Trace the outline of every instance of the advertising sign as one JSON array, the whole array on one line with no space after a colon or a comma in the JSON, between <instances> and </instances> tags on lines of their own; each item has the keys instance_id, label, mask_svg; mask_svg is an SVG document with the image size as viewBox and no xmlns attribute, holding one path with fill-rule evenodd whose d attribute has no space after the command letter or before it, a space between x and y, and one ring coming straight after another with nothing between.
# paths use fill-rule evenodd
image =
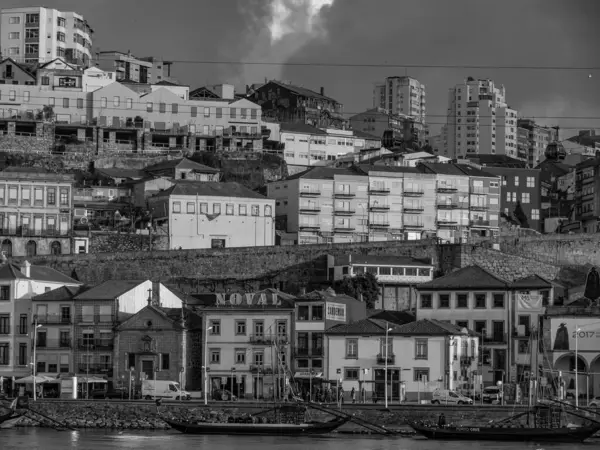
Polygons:
<instances>
[{"instance_id":1,"label":"advertising sign","mask_svg":"<svg viewBox=\"0 0 600 450\"><path fill-rule=\"evenodd\" d=\"M345 322L346 320L346 305L340 303L326 302L326 320Z\"/></svg>"},{"instance_id":2,"label":"advertising sign","mask_svg":"<svg viewBox=\"0 0 600 450\"><path fill-rule=\"evenodd\" d=\"M559 352L573 352L577 345L578 351L593 351L597 352L600 348L600 320L597 318L559 318L551 320L551 336L552 350Z\"/></svg>"}]
</instances>

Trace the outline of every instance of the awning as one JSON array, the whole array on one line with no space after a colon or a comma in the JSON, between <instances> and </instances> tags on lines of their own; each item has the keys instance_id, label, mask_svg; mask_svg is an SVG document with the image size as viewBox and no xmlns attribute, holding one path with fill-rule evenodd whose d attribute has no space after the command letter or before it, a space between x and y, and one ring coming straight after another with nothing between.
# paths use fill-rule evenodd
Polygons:
<instances>
[{"instance_id":1,"label":"awning","mask_svg":"<svg viewBox=\"0 0 600 450\"><path fill-rule=\"evenodd\" d=\"M102 378L92 376L88 377L84 376L77 376L77 381L81 383L107 383L108 381Z\"/></svg>"},{"instance_id":2,"label":"awning","mask_svg":"<svg viewBox=\"0 0 600 450\"><path fill-rule=\"evenodd\" d=\"M33 384L34 382L34 377L35 379L35 384L40 384L49 382L54 380L53 378L45 376L36 376L30 375L30 376L19 379L15 381L15 384Z\"/></svg>"},{"instance_id":3,"label":"awning","mask_svg":"<svg viewBox=\"0 0 600 450\"><path fill-rule=\"evenodd\" d=\"M324 376L322 372L316 372L312 374L312 377L310 372L306 371L307 372L297 372L294 374L294 378L297 379L308 379L312 378L315 379L320 379Z\"/></svg>"}]
</instances>

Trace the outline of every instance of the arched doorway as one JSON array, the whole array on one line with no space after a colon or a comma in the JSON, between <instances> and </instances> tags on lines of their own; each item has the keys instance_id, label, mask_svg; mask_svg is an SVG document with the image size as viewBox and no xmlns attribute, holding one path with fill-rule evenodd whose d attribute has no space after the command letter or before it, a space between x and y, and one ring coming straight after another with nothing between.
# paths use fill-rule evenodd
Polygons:
<instances>
[{"instance_id":1,"label":"arched doorway","mask_svg":"<svg viewBox=\"0 0 600 450\"><path fill-rule=\"evenodd\" d=\"M575 352L562 354L554 363L554 369L561 372L565 388L565 394L569 400L574 400L576 393L575 372L576 368L575 363ZM586 360L579 353L577 356L577 378L578 384L577 388L579 395L580 404L587 399L588 379L589 371Z\"/></svg>"},{"instance_id":2,"label":"arched doorway","mask_svg":"<svg viewBox=\"0 0 600 450\"><path fill-rule=\"evenodd\" d=\"M57 241L53 241L51 245L51 254L54 255L60 255L62 252L61 243Z\"/></svg>"},{"instance_id":3,"label":"arched doorway","mask_svg":"<svg viewBox=\"0 0 600 450\"><path fill-rule=\"evenodd\" d=\"M34 241L28 241L26 245L26 255L27 257L31 257L36 256L37 252L37 243Z\"/></svg>"},{"instance_id":4,"label":"arched doorway","mask_svg":"<svg viewBox=\"0 0 600 450\"><path fill-rule=\"evenodd\" d=\"M5 255L7 257L12 257L12 243L9 239L5 239L4 241L3 239L1 246L1 250Z\"/></svg>"}]
</instances>

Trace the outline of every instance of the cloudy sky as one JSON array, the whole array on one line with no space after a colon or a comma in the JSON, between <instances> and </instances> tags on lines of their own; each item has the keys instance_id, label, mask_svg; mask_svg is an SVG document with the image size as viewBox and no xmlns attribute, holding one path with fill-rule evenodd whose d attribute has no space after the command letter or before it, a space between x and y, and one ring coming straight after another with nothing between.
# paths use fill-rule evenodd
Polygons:
<instances>
[{"instance_id":1,"label":"cloudy sky","mask_svg":"<svg viewBox=\"0 0 600 450\"><path fill-rule=\"evenodd\" d=\"M573 131L566 128L600 128L600 68L599 40L600 0L239 0L54 0L51 6L64 10L74 10L84 15L96 31L94 46L106 50L129 50L140 56L152 55L174 60L175 76L192 87L221 82L235 83L239 87L273 77L317 90L323 86L328 94L344 104L346 113L359 112L372 106L372 84L388 76L409 74L427 85L428 121L435 131L445 120L448 88L470 76L491 79L506 86L509 104L526 117L534 117L550 125L559 124L565 128L563 136ZM529 66L580 67L584 70L564 70L502 69L497 66ZM2 0L2 7L29 5L32 0ZM206 64L207 61L245 62L250 64ZM367 64L373 67L350 67L346 64ZM469 68L464 66L488 66L493 68ZM273 65L263 63L294 63Z\"/></svg>"}]
</instances>

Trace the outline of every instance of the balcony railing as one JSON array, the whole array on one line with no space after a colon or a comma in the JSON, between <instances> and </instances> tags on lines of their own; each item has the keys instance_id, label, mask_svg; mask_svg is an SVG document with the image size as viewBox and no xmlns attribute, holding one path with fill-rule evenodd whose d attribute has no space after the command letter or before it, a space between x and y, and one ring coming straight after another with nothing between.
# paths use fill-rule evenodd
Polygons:
<instances>
[{"instance_id":1,"label":"balcony railing","mask_svg":"<svg viewBox=\"0 0 600 450\"><path fill-rule=\"evenodd\" d=\"M294 355L298 357L302 357L302 356L306 357L309 356L310 353L309 348L295 348L294 351Z\"/></svg>"},{"instance_id":2,"label":"balcony railing","mask_svg":"<svg viewBox=\"0 0 600 450\"><path fill-rule=\"evenodd\" d=\"M437 223L437 225L441 227L455 226L458 225L458 222L453 220L439 220L438 218Z\"/></svg>"},{"instance_id":3,"label":"balcony railing","mask_svg":"<svg viewBox=\"0 0 600 450\"><path fill-rule=\"evenodd\" d=\"M355 231L355 227L335 226L334 229L335 232L344 233L352 233Z\"/></svg>"},{"instance_id":4,"label":"balcony railing","mask_svg":"<svg viewBox=\"0 0 600 450\"><path fill-rule=\"evenodd\" d=\"M411 229L417 229L424 228L424 224L422 223L404 223L404 228Z\"/></svg>"},{"instance_id":5,"label":"balcony railing","mask_svg":"<svg viewBox=\"0 0 600 450\"><path fill-rule=\"evenodd\" d=\"M79 370L79 373L84 374L97 374L106 373L112 371L112 366L108 365L104 365L92 364L89 365L81 362L78 366Z\"/></svg>"},{"instance_id":6,"label":"balcony railing","mask_svg":"<svg viewBox=\"0 0 600 450\"><path fill-rule=\"evenodd\" d=\"M390 206L389 205L381 204L374 204L369 206L369 210L372 211L386 211L390 210Z\"/></svg>"},{"instance_id":7,"label":"balcony railing","mask_svg":"<svg viewBox=\"0 0 600 450\"><path fill-rule=\"evenodd\" d=\"M311 347L307 348L296 348L294 351L294 356L299 357L308 357L310 356L315 357L323 356L324 354L324 348L322 347Z\"/></svg>"},{"instance_id":8,"label":"balcony railing","mask_svg":"<svg viewBox=\"0 0 600 450\"><path fill-rule=\"evenodd\" d=\"M337 209L337 207L334 211L335 216L336 215L347 216L352 215L356 213L356 211L352 209Z\"/></svg>"},{"instance_id":9,"label":"balcony railing","mask_svg":"<svg viewBox=\"0 0 600 450\"><path fill-rule=\"evenodd\" d=\"M47 315L38 315L36 320L38 324L46 325L47 324L71 324L72 320L71 316L65 316L58 314L49 314Z\"/></svg>"},{"instance_id":10,"label":"balcony railing","mask_svg":"<svg viewBox=\"0 0 600 450\"><path fill-rule=\"evenodd\" d=\"M29 326L20 326L16 328L18 329L17 330L18 334L23 335L29 334L28 333Z\"/></svg>"},{"instance_id":11,"label":"balcony railing","mask_svg":"<svg viewBox=\"0 0 600 450\"><path fill-rule=\"evenodd\" d=\"M503 344L507 343L507 334L505 333L494 333L494 334L486 336L484 336L483 340L485 344Z\"/></svg>"},{"instance_id":12,"label":"balcony railing","mask_svg":"<svg viewBox=\"0 0 600 450\"><path fill-rule=\"evenodd\" d=\"M416 190L412 189L414 190L406 190L404 191L404 195L410 197L415 197L424 195L424 190Z\"/></svg>"},{"instance_id":13,"label":"balcony railing","mask_svg":"<svg viewBox=\"0 0 600 450\"><path fill-rule=\"evenodd\" d=\"M445 192L447 193L451 192L455 192L459 189L456 186L440 185L436 188L436 191L441 193Z\"/></svg>"},{"instance_id":14,"label":"balcony railing","mask_svg":"<svg viewBox=\"0 0 600 450\"><path fill-rule=\"evenodd\" d=\"M311 188L313 189L301 189L299 193L301 195L299 196L309 197L320 196L321 194L321 190L316 188Z\"/></svg>"},{"instance_id":15,"label":"balcony railing","mask_svg":"<svg viewBox=\"0 0 600 450\"><path fill-rule=\"evenodd\" d=\"M44 340L36 340L36 348L55 349L72 349L72 339L46 339Z\"/></svg>"},{"instance_id":16,"label":"balcony railing","mask_svg":"<svg viewBox=\"0 0 600 450\"><path fill-rule=\"evenodd\" d=\"M114 348L114 344L113 339L78 339L78 346L80 350L90 350L88 351L97 350L111 350Z\"/></svg>"},{"instance_id":17,"label":"balcony railing","mask_svg":"<svg viewBox=\"0 0 600 450\"><path fill-rule=\"evenodd\" d=\"M301 231L316 231L320 230L320 225L316 224L302 224L298 226Z\"/></svg>"},{"instance_id":18,"label":"balcony railing","mask_svg":"<svg viewBox=\"0 0 600 450\"><path fill-rule=\"evenodd\" d=\"M386 355L381 353L377 355L377 363L380 364L386 364ZM395 355L393 354L388 354L387 357L387 364L395 364Z\"/></svg>"},{"instance_id":19,"label":"balcony railing","mask_svg":"<svg viewBox=\"0 0 600 450\"><path fill-rule=\"evenodd\" d=\"M78 316L77 323L87 324L90 323L103 323L108 324L112 323L116 320L115 319L113 315L100 315L88 316L80 315L82 316Z\"/></svg>"},{"instance_id":20,"label":"balcony railing","mask_svg":"<svg viewBox=\"0 0 600 450\"><path fill-rule=\"evenodd\" d=\"M438 209L454 209L458 208L458 203L452 202L453 203L442 202L438 202L437 205Z\"/></svg>"},{"instance_id":21,"label":"balcony railing","mask_svg":"<svg viewBox=\"0 0 600 450\"><path fill-rule=\"evenodd\" d=\"M272 374L273 372L273 367L269 365L257 364L251 364L249 368L251 373Z\"/></svg>"},{"instance_id":22,"label":"balcony railing","mask_svg":"<svg viewBox=\"0 0 600 450\"><path fill-rule=\"evenodd\" d=\"M419 207L404 207L404 212L407 213L413 214L414 213L419 213L424 211L424 207L423 207L417 206Z\"/></svg>"},{"instance_id":23,"label":"balcony railing","mask_svg":"<svg viewBox=\"0 0 600 450\"><path fill-rule=\"evenodd\" d=\"M312 356L323 356L324 354L324 348L322 347L312 347L310 350L311 357Z\"/></svg>"},{"instance_id":24,"label":"balcony railing","mask_svg":"<svg viewBox=\"0 0 600 450\"><path fill-rule=\"evenodd\" d=\"M356 196L356 193L351 192L347 191L349 192L335 192L334 195L337 198L352 198Z\"/></svg>"},{"instance_id":25,"label":"balcony railing","mask_svg":"<svg viewBox=\"0 0 600 450\"><path fill-rule=\"evenodd\" d=\"M460 359L460 365L466 366L470 366L473 363L474 359L473 357L463 356L461 356Z\"/></svg>"},{"instance_id":26,"label":"balcony railing","mask_svg":"<svg viewBox=\"0 0 600 450\"><path fill-rule=\"evenodd\" d=\"M317 206L312 207L302 206L299 208L299 212L305 214L317 214L321 211L321 207Z\"/></svg>"},{"instance_id":27,"label":"balcony railing","mask_svg":"<svg viewBox=\"0 0 600 450\"><path fill-rule=\"evenodd\" d=\"M488 220L474 220L470 221L470 226L482 226L489 227L490 225L490 221Z\"/></svg>"},{"instance_id":28,"label":"balcony railing","mask_svg":"<svg viewBox=\"0 0 600 450\"><path fill-rule=\"evenodd\" d=\"M484 211L490 208L486 205L470 205L470 207L469 209L477 211Z\"/></svg>"},{"instance_id":29,"label":"balcony railing","mask_svg":"<svg viewBox=\"0 0 600 450\"><path fill-rule=\"evenodd\" d=\"M369 192L370 194L381 195L385 195L390 193L390 188L384 187L379 187L373 186L369 188Z\"/></svg>"},{"instance_id":30,"label":"balcony railing","mask_svg":"<svg viewBox=\"0 0 600 450\"><path fill-rule=\"evenodd\" d=\"M370 228L388 228L390 227L390 223L386 221L379 221L375 222L371 222L369 225Z\"/></svg>"}]
</instances>

